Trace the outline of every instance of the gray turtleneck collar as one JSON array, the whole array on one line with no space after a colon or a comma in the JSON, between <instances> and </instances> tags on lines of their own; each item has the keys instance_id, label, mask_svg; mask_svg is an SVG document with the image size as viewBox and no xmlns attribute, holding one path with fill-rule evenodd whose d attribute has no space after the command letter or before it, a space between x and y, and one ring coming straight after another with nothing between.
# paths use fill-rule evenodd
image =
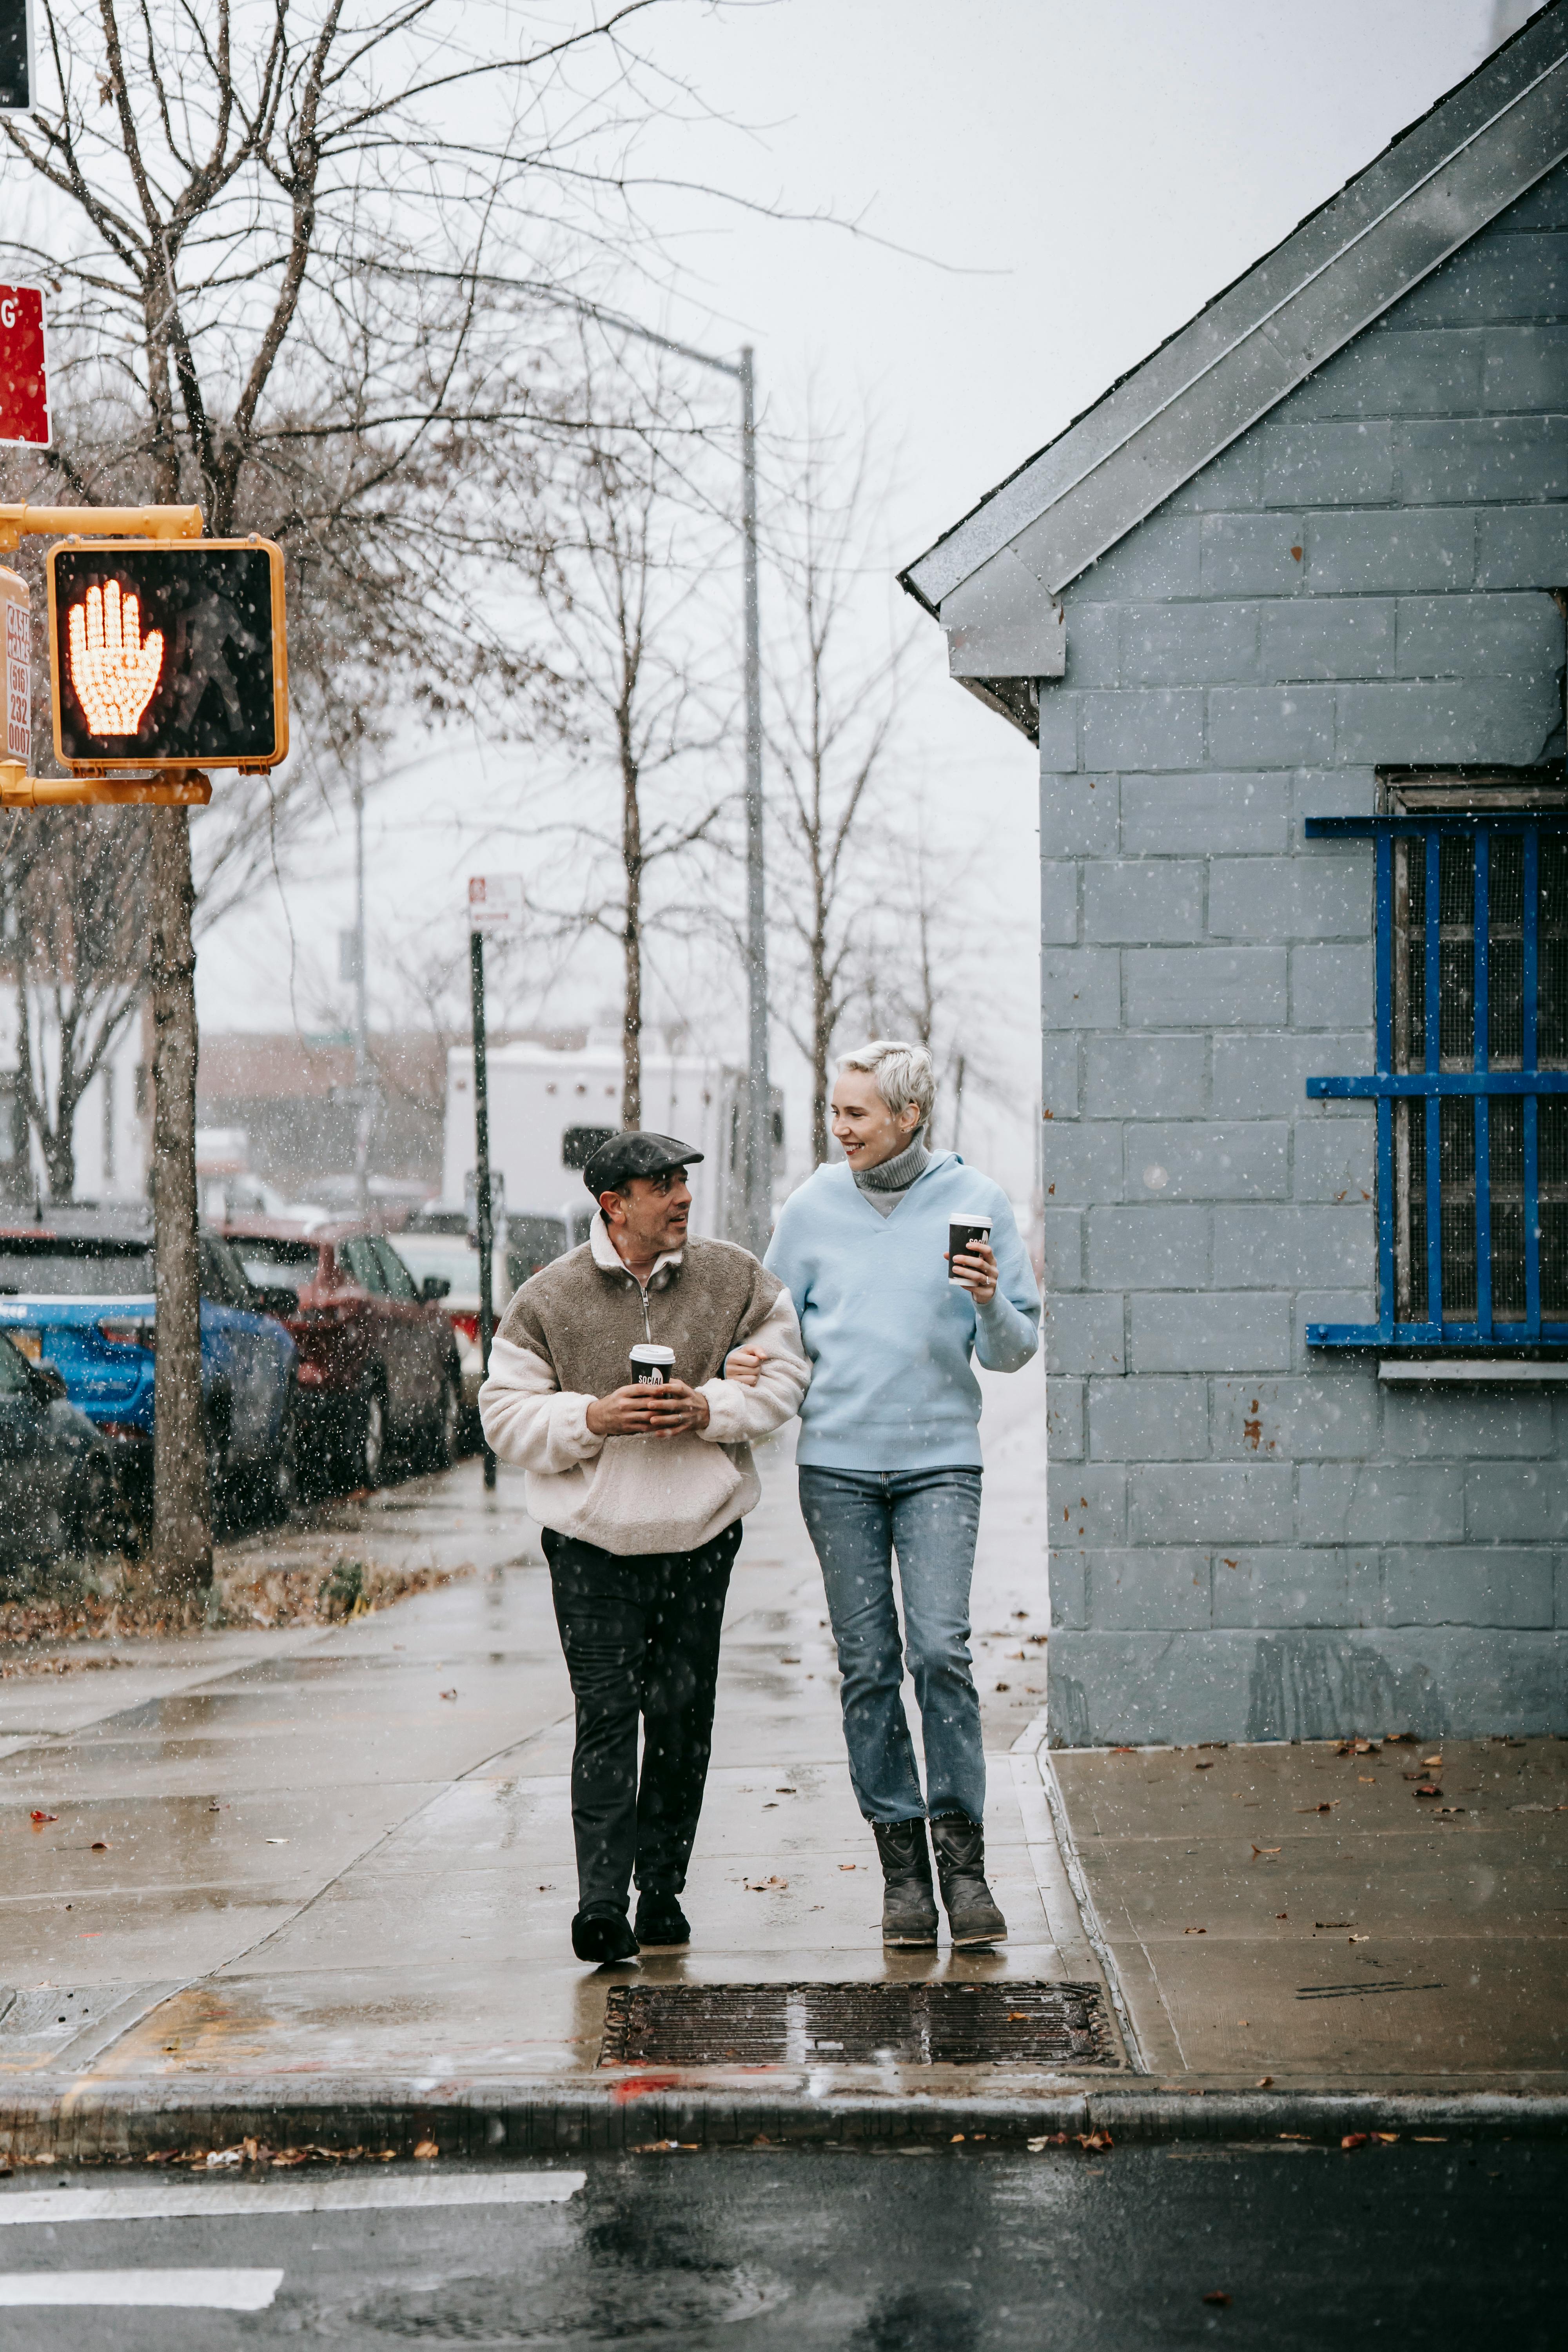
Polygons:
<instances>
[{"instance_id":1,"label":"gray turtleneck collar","mask_svg":"<svg viewBox=\"0 0 1568 2352\"><path fill-rule=\"evenodd\" d=\"M923 1130L918 1130L913 1139L903 1152L854 1176L854 1181L881 1215L888 1216L930 1163L931 1156L923 1142Z\"/></svg>"}]
</instances>

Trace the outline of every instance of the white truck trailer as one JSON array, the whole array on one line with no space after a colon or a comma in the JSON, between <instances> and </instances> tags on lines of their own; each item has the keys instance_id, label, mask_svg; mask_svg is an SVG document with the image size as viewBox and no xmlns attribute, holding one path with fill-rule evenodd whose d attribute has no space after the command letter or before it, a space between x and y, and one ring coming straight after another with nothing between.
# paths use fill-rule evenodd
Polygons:
<instances>
[{"instance_id":1,"label":"white truck trailer","mask_svg":"<svg viewBox=\"0 0 1568 2352\"><path fill-rule=\"evenodd\" d=\"M571 1243L583 1239L592 1205L581 1175L587 1156L620 1128L622 1060L618 1039L593 1037L584 1048L563 1051L527 1042L491 1046L487 1055L490 1164L503 1175L508 1222L525 1216L565 1218ZM705 1058L645 1051L642 1067L642 1125L691 1143L705 1156L689 1170L693 1232L736 1240L743 1238L744 1073ZM472 1050L454 1047L448 1054L444 1147L443 1202L460 1208L476 1161ZM782 1097L774 1091L773 1127L775 1166L782 1143Z\"/></svg>"}]
</instances>

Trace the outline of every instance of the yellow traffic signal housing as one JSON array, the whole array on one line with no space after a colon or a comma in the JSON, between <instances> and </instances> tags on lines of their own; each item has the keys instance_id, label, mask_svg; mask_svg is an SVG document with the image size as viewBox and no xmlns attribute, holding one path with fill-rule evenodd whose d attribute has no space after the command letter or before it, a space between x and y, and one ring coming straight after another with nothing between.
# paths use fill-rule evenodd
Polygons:
<instances>
[{"instance_id":1,"label":"yellow traffic signal housing","mask_svg":"<svg viewBox=\"0 0 1568 2352\"><path fill-rule=\"evenodd\" d=\"M283 558L276 544L257 538L179 544L73 540L54 546L46 562L55 746L63 766L93 773L122 768L265 770L279 762L288 751L289 722Z\"/></svg>"}]
</instances>

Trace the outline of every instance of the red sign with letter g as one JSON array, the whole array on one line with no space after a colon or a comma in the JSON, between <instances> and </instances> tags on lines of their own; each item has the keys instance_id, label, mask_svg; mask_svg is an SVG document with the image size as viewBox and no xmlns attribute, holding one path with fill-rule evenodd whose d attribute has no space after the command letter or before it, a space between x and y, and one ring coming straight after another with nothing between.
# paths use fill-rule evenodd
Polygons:
<instances>
[{"instance_id":1,"label":"red sign with letter g","mask_svg":"<svg viewBox=\"0 0 1568 2352\"><path fill-rule=\"evenodd\" d=\"M50 438L46 368L43 297L41 289L0 285L0 442L47 446Z\"/></svg>"}]
</instances>

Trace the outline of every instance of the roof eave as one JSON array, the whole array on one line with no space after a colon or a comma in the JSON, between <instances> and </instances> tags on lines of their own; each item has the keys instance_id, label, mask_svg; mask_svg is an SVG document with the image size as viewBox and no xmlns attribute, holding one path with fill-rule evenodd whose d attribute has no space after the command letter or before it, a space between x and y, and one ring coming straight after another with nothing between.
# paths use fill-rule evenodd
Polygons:
<instances>
[{"instance_id":1,"label":"roof eave","mask_svg":"<svg viewBox=\"0 0 1568 2352\"><path fill-rule=\"evenodd\" d=\"M1300 226L899 575L901 586L940 621L947 600L1004 549L1011 549L1047 595L1055 595L1306 379L1568 155L1568 0L1556 0Z\"/></svg>"}]
</instances>

